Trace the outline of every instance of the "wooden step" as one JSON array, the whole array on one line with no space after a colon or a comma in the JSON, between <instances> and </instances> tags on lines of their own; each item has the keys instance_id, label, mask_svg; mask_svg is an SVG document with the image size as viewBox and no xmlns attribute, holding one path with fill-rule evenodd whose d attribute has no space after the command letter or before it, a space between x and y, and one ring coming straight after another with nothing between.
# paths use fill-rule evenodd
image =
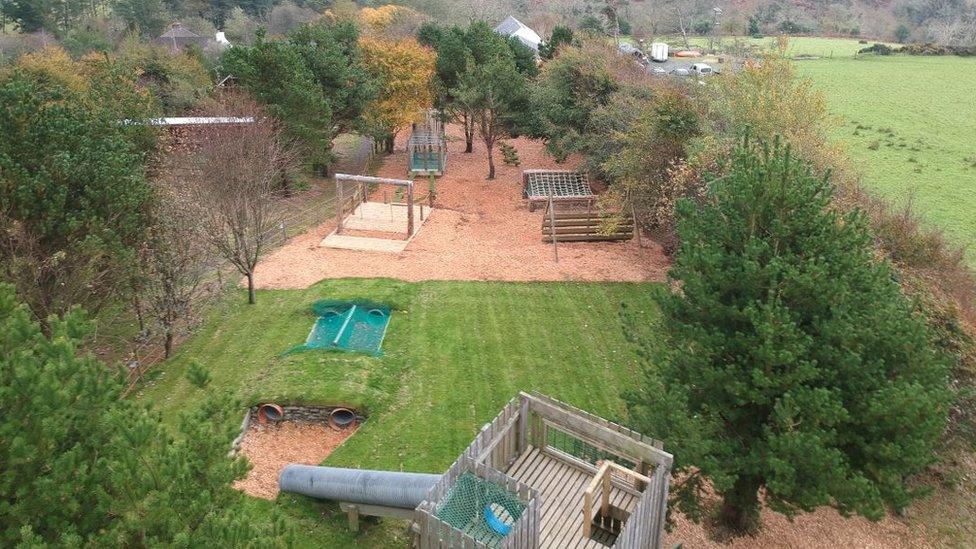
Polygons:
<instances>
[{"instance_id":1,"label":"wooden step","mask_svg":"<svg viewBox=\"0 0 976 549\"><path fill-rule=\"evenodd\" d=\"M554 216L546 215L542 218L547 222L552 216L558 221L563 220L598 220L625 219L630 220L631 216L621 216L606 214L588 214L584 212L570 212L568 213L558 213Z\"/></svg>"},{"instance_id":2,"label":"wooden step","mask_svg":"<svg viewBox=\"0 0 976 549\"><path fill-rule=\"evenodd\" d=\"M557 221L555 224L555 228L570 227L591 228L595 228L597 229L604 226L610 226L622 228L632 229L633 225L633 222L609 223L595 222L573 221L565 221L561 222ZM542 224L542 229L549 230L553 225L549 223Z\"/></svg>"},{"instance_id":3,"label":"wooden step","mask_svg":"<svg viewBox=\"0 0 976 549\"><path fill-rule=\"evenodd\" d=\"M556 235L580 234L587 234L598 235L602 234L598 227L558 227L554 230ZM619 227L609 233L610 234L633 234L633 227ZM548 236L552 234L552 229L547 228L542 231L543 236Z\"/></svg>"},{"instance_id":4,"label":"wooden step","mask_svg":"<svg viewBox=\"0 0 976 549\"><path fill-rule=\"evenodd\" d=\"M561 236L557 235L557 242L561 243L566 242L588 242L611 241L624 241L632 239L634 235L632 234L625 234L607 235L577 234L575 235L565 235ZM542 241L546 243L552 243L552 239L551 236L543 236Z\"/></svg>"}]
</instances>

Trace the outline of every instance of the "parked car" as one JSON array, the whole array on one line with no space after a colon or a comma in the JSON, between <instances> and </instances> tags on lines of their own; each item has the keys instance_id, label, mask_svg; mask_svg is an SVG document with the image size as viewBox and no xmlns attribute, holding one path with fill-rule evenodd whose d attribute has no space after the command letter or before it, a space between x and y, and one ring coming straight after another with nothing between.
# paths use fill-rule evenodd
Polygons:
<instances>
[{"instance_id":1,"label":"parked car","mask_svg":"<svg viewBox=\"0 0 976 549\"><path fill-rule=\"evenodd\" d=\"M716 71L709 65L704 63L696 63L691 66L691 71L700 76L707 76L712 74Z\"/></svg>"},{"instance_id":2,"label":"parked car","mask_svg":"<svg viewBox=\"0 0 976 549\"><path fill-rule=\"evenodd\" d=\"M667 72L664 68L660 67L653 67L649 69L650 73L655 76L663 76L667 74Z\"/></svg>"}]
</instances>

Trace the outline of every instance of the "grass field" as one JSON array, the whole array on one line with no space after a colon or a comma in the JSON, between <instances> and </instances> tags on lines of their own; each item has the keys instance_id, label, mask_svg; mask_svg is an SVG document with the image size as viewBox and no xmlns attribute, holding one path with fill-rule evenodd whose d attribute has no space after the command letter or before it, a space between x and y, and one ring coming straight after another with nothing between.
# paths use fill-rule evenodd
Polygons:
<instances>
[{"instance_id":1,"label":"grass field","mask_svg":"<svg viewBox=\"0 0 976 549\"><path fill-rule=\"evenodd\" d=\"M837 58L854 57L860 49L868 46L860 43L858 39L838 38L803 37L789 37L787 44L786 54L791 57L800 56L811 56L831 58ZM753 38L749 37L723 37L721 43L724 48L739 46L753 47L761 50L772 50L778 48L778 39L774 37ZM696 37L690 41L699 47L708 45L708 38Z\"/></svg>"},{"instance_id":2,"label":"grass field","mask_svg":"<svg viewBox=\"0 0 976 549\"><path fill-rule=\"evenodd\" d=\"M789 37L786 53L789 57L802 56L810 56L834 58L854 57L860 49L868 46L860 43L858 39L848 38ZM753 48L759 51L778 48L778 38L770 36L761 38L745 37L733 37L728 36L716 38L716 49L738 50L742 48ZM688 39L689 44L696 48L707 48L709 43L709 37L693 36ZM663 39L674 49L684 48L684 39L680 36L670 36ZM625 42L636 45L635 41L626 36ZM868 40L869 45L877 42Z\"/></svg>"},{"instance_id":3,"label":"grass field","mask_svg":"<svg viewBox=\"0 0 976 549\"><path fill-rule=\"evenodd\" d=\"M968 246L971 265L976 266L976 90L976 59L954 57L862 56L857 58L806 61L797 63L800 74L813 80L815 86L826 94L831 110L841 118L833 136L843 144L862 170L866 187L900 204L912 197L924 219L945 231L952 242Z\"/></svg>"},{"instance_id":4,"label":"grass field","mask_svg":"<svg viewBox=\"0 0 976 549\"><path fill-rule=\"evenodd\" d=\"M344 280L324 282L304 291L260 291L257 306L247 306L240 295L218 307L196 336L186 343L141 394L141 399L155 404L172 422L201 395L182 377L187 364L196 358L212 370L214 389L238 395L248 404L266 401L318 404L345 404L367 412L369 419L327 462L332 465L441 473L503 405L520 390L538 390L608 418L626 420L626 410L620 394L637 379L639 363L634 344L625 337L623 318L640 320L628 329L652 331L657 317L651 284L501 283L433 282L410 284L387 280ZM281 356L288 348L303 343L314 320L309 308L314 301L322 299L367 298L392 304L395 308L381 358L316 351ZM385 521L367 536L349 536L335 508L298 497L283 497L276 504L254 500L253 506L281 506L299 531L301 544L333 547L403 545L403 532L396 521Z\"/></svg>"}]
</instances>

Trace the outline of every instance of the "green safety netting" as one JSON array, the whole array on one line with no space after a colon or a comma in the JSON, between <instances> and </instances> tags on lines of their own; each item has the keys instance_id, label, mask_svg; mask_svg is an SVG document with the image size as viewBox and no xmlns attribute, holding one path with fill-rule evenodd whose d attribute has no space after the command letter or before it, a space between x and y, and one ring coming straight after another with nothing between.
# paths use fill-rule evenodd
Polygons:
<instances>
[{"instance_id":1,"label":"green safety netting","mask_svg":"<svg viewBox=\"0 0 976 549\"><path fill-rule=\"evenodd\" d=\"M313 349L328 349L363 352L374 354L381 354L381 347L390 318L391 311L389 307L378 303L366 301L334 301L329 300L316 302L312 309L317 318L304 344L289 350L292 352Z\"/></svg>"},{"instance_id":2,"label":"green safety netting","mask_svg":"<svg viewBox=\"0 0 976 549\"><path fill-rule=\"evenodd\" d=\"M565 432L555 428L551 428L547 430L547 439L548 445L590 464L596 466L600 461L607 460L611 460L628 469L636 469L636 463L629 461L611 453L605 451Z\"/></svg>"},{"instance_id":3,"label":"green safety netting","mask_svg":"<svg viewBox=\"0 0 976 549\"><path fill-rule=\"evenodd\" d=\"M473 538L490 546L496 546L507 535L508 531L519 519L527 507L527 502L523 502L517 494L497 484L481 478L470 472L461 475L437 508L436 517L464 532Z\"/></svg>"},{"instance_id":4,"label":"green safety netting","mask_svg":"<svg viewBox=\"0 0 976 549\"><path fill-rule=\"evenodd\" d=\"M411 166L411 170L422 170L441 169L443 168L439 153L432 151L417 151L412 155Z\"/></svg>"}]
</instances>

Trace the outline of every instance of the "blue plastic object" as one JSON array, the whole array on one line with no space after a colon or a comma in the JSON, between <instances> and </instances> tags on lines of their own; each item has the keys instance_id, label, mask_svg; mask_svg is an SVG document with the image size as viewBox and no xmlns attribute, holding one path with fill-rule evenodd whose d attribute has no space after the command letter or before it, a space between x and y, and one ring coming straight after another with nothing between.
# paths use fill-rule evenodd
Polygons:
<instances>
[{"instance_id":1,"label":"blue plastic object","mask_svg":"<svg viewBox=\"0 0 976 549\"><path fill-rule=\"evenodd\" d=\"M491 530L503 537L508 535L511 531L511 527L500 520L491 509L491 505L486 505L483 509L483 513L485 521Z\"/></svg>"}]
</instances>

